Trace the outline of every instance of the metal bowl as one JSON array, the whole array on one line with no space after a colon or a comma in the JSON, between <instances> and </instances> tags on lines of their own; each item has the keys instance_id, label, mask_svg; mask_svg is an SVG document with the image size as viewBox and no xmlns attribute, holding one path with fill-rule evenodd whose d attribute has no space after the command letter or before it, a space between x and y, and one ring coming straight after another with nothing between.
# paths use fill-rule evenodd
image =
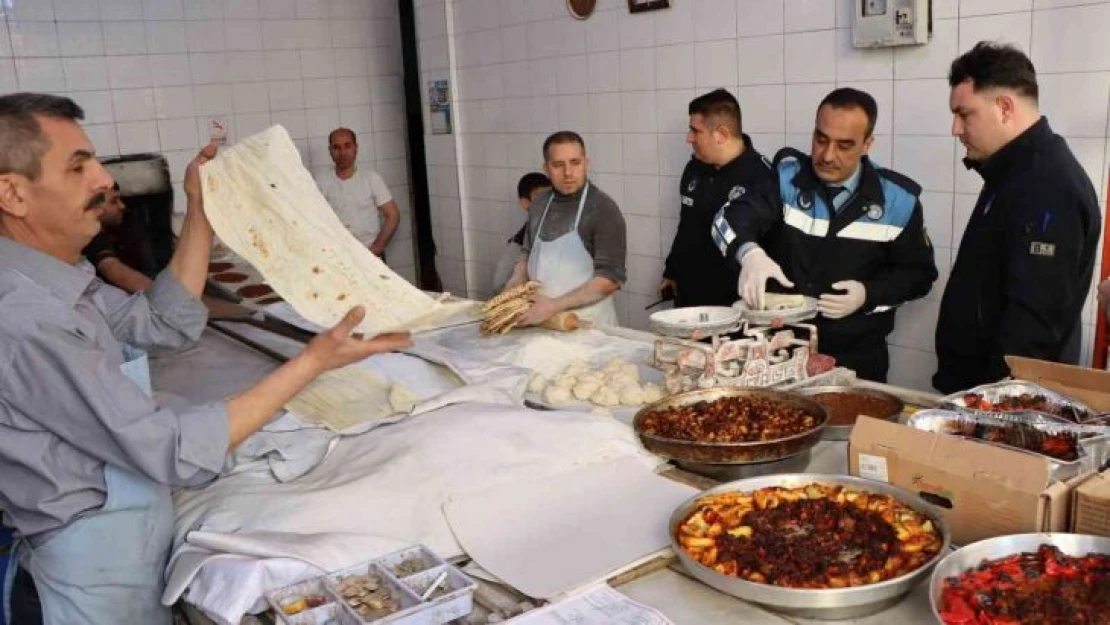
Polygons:
<instances>
[{"instance_id":1,"label":"metal bowl","mask_svg":"<svg viewBox=\"0 0 1110 625\"><path fill-rule=\"evenodd\" d=\"M881 415L866 415L871 417L893 422L898 422L900 416L905 408L904 402L896 396L879 390L861 387L847 386L817 386L798 389L794 392L807 397L824 393L835 393L860 395L883 400L889 403L893 414L887 416ZM839 441L849 440L854 423L846 425L835 425L831 423L827 423L822 435L822 440ZM833 415L829 414L830 421Z\"/></svg>"},{"instance_id":2,"label":"metal bowl","mask_svg":"<svg viewBox=\"0 0 1110 625\"><path fill-rule=\"evenodd\" d=\"M655 454L674 461L710 465L728 465L772 462L793 456L809 450L819 441L827 419L826 411L817 403L795 394L761 388L735 387L718 388L699 390L676 394L646 406L636 413L633 422L634 430L645 448ZM789 437L774 440L730 443L722 442L706 442L660 437L643 431L643 422L649 414L667 409L688 406L704 401L708 402L727 397L760 397L802 410L816 418L819 424L812 429Z\"/></svg>"},{"instance_id":3,"label":"metal bowl","mask_svg":"<svg viewBox=\"0 0 1110 625\"><path fill-rule=\"evenodd\" d=\"M1110 537L1102 537L1063 533L1031 533L996 537L970 544L946 556L935 568L930 581L930 600L933 614L938 623L943 623L940 617L940 600L944 580L978 566L985 560L993 560L1025 552L1035 552L1042 544L1050 544L1059 548L1064 554L1072 556L1081 556L1089 553L1110 554Z\"/></svg>"},{"instance_id":4,"label":"metal bowl","mask_svg":"<svg viewBox=\"0 0 1110 625\"><path fill-rule=\"evenodd\" d=\"M693 497L679 507L672 515L669 528L672 549L688 572L698 580L720 591L746 601L763 605L775 611L803 618L826 620L840 620L864 617L891 607L928 575L948 550L950 539L948 527L932 505L910 492L885 483L847 476L814 474L787 474L746 479L720 485ZM678 528L697 506L700 499L708 495L737 491L746 492L774 486L792 488L814 484L840 486L859 491L891 496L930 519L941 534L942 545L936 556L919 568L896 578L869 585L838 589L795 589L757 583L722 574L702 564L688 555L676 539Z\"/></svg>"}]
</instances>

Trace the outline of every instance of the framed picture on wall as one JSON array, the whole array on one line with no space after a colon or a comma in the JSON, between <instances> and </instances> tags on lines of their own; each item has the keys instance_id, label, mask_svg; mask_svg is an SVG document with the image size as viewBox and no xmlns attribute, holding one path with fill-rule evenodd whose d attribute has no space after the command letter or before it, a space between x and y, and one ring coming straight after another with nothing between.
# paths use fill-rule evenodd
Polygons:
<instances>
[{"instance_id":1,"label":"framed picture on wall","mask_svg":"<svg viewBox=\"0 0 1110 625\"><path fill-rule=\"evenodd\" d=\"M670 6L670 0L628 0L629 9L630 13L637 13L667 8Z\"/></svg>"}]
</instances>

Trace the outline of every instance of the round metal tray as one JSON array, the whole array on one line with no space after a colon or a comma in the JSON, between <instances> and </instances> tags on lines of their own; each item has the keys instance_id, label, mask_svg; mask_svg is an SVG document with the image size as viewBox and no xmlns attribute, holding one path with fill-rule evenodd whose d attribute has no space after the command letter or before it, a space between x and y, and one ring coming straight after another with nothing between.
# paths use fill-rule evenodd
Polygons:
<instances>
[{"instance_id":1,"label":"round metal tray","mask_svg":"<svg viewBox=\"0 0 1110 625\"><path fill-rule=\"evenodd\" d=\"M644 447L655 454L674 461L707 465L731 465L772 462L793 456L809 450L819 441L827 419L826 411L819 404L796 394L760 388L738 387L724 387L691 391L670 396L640 409L634 417L633 426ZM818 425L812 429L786 438L764 441L726 443L693 441L656 436L643 431L643 421L649 414L662 410L692 405L704 401L709 402L726 397L760 397L802 410L818 419Z\"/></svg>"},{"instance_id":2,"label":"round metal tray","mask_svg":"<svg viewBox=\"0 0 1110 625\"><path fill-rule=\"evenodd\" d=\"M880 417L876 415L866 415L892 422L897 422L905 408L904 402L894 395L878 390L861 387L849 386L817 386L797 389L794 392L807 397L823 393L841 393L861 395L881 399L891 403L892 409L896 408L896 412L887 417ZM831 423L827 423L822 435L822 440L837 441L846 441L850 439L850 435L855 422L849 425L835 425Z\"/></svg>"},{"instance_id":3,"label":"round metal tray","mask_svg":"<svg viewBox=\"0 0 1110 625\"><path fill-rule=\"evenodd\" d=\"M693 497L678 508L672 515L669 526L671 546L683 565L695 578L720 591L746 601L763 605L775 611L798 617L825 620L838 620L858 618L877 613L895 604L929 574L948 550L951 538L947 526L931 505L916 495L885 483L847 476L814 474L786 474L745 479L720 485ZM923 566L902 576L874 584L840 589L795 589L757 583L719 573L690 557L677 542L676 534L679 526L697 506L700 499L708 495L737 491L746 492L774 486L791 488L805 486L813 483L850 488L859 491L892 496L916 511L927 516L941 533L942 545L937 554Z\"/></svg>"},{"instance_id":4,"label":"round metal tray","mask_svg":"<svg viewBox=\"0 0 1110 625\"><path fill-rule=\"evenodd\" d=\"M653 331L659 334L679 338L690 338L696 334L705 337L737 328L741 315L732 308L723 306L698 306L671 309L657 312L650 315L649 320Z\"/></svg>"},{"instance_id":5,"label":"round metal tray","mask_svg":"<svg viewBox=\"0 0 1110 625\"><path fill-rule=\"evenodd\" d=\"M807 450L795 455L778 460L759 463L732 464L718 464L675 461L676 465L681 469L722 482L768 475L805 472L811 460L811 451Z\"/></svg>"},{"instance_id":6,"label":"round metal tray","mask_svg":"<svg viewBox=\"0 0 1110 625\"><path fill-rule=\"evenodd\" d=\"M785 323L795 323L815 318L818 312L817 299L810 297L805 297L803 306L795 309L775 310L751 310L742 299L732 304L732 308L744 319L753 324L763 326L774 325L778 322Z\"/></svg>"},{"instance_id":7,"label":"round metal tray","mask_svg":"<svg viewBox=\"0 0 1110 625\"><path fill-rule=\"evenodd\" d=\"M949 577L956 576L979 565L985 560L993 560L1024 552L1034 552L1043 544L1050 544L1059 548L1064 554L1072 556L1081 556L1089 553L1110 554L1110 537L1102 537L1063 533L1033 533L1004 536L983 540L966 546L950 554L937 564L930 581L930 600L933 613L938 623L942 623L939 612L939 604L944 580Z\"/></svg>"}]
</instances>

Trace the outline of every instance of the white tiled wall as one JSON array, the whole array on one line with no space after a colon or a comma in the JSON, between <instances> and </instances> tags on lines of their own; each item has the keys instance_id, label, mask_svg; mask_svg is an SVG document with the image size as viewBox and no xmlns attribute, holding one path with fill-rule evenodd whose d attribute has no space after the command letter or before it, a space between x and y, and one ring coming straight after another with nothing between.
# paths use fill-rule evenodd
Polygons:
<instances>
[{"instance_id":1,"label":"white tiled wall","mask_svg":"<svg viewBox=\"0 0 1110 625\"><path fill-rule=\"evenodd\" d=\"M455 62L459 133L443 143L433 175L452 193L435 216L438 241L448 240L454 255L463 240L470 292L487 295L492 265L508 237L523 221L513 204L516 177L541 165L540 145L545 134L563 127L579 131L586 139L594 181L618 201L629 223L629 282L618 296L618 310L627 325L646 326L645 305L653 301L662 265L678 223L678 178L690 152L684 141L687 102L697 94L719 86L738 94L744 113L744 127L767 156L785 144L808 150L813 117L819 99L834 87L851 85L868 91L879 101L880 115L873 158L916 179L925 188L923 202L941 276L929 296L900 310L891 348L893 382L925 389L936 363L931 346L940 294L981 181L961 166L962 150L949 134L946 74L951 60L981 39L1011 40L1030 53L1041 76L1043 110L1056 130L1064 135L1091 176L1104 205L1110 154L1110 0L936 0L934 4L935 33L928 46L861 51L850 47L851 0L672 0L670 10L631 15L624 0L598 0L597 12L585 22L570 18L561 0L425 0L421 5L422 25L435 34L421 46L423 67L448 76L451 54ZM1085 314L1085 352L1090 355L1094 299Z\"/></svg>"},{"instance_id":2,"label":"white tiled wall","mask_svg":"<svg viewBox=\"0 0 1110 625\"><path fill-rule=\"evenodd\" d=\"M68 95L86 109L86 128L101 155L151 151L166 154L177 184L183 176L185 164L208 138L207 117L220 114L230 119L232 142L280 122L295 139L306 165L317 171L330 165L326 143L327 132L341 124L353 128L359 136L361 163L382 173L402 211L401 227L388 251L389 263L411 280L414 274L407 157L404 138L399 26L396 0L5 0L0 3L0 91L44 91Z\"/></svg>"}]
</instances>

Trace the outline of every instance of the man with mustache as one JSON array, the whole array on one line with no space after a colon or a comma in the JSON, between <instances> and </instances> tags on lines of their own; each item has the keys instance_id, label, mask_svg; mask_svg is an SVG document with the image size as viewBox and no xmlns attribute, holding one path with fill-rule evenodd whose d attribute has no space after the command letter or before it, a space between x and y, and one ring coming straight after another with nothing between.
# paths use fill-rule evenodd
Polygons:
<instances>
[{"instance_id":1,"label":"man with mustache","mask_svg":"<svg viewBox=\"0 0 1110 625\"><path fill-rule=\"evenodd\" d=\"M184 181L187 210L174 256L145 293L129 295L98 280L80 252L101 229L102 201L113 182L79 123L84 113L71 99L45 94L21 93L0 96L0 320L0 482L0 504L4 525L14 527L21 537L16 550L20 567L31 574L46 625L172 624L170 610L161 605L162 581L175 521L170 488L203 484L219 475L226 455L262 426L320 373L408 344L407 335L383 336L365 341L350 335L365 313L358 306L332 329L317 336L304 351L248 389L226 400L174 410L156 403L149 394L149 370L126 359L124 345L180 347L197 341L204 329L208 311L200 302L214 233L204 212L198 168L216 155L216 145L209 145L189 164Z\"/></svg>"},{"instance_id":2,"label":"man with mustache","mask_svg":"<svg viewBox=\"0 0 1110 625\"><path fill-rule=\"evenodd\" d=\"M120 228L122 226L125 207L117 182L108 193L93 198L93 204L99 204L102 211L101 218L102 230L81 253L96 268L98 276L106 282L129 293L146 291L154 282L140 271L128 265L122 258L121 249L123 233Z\"/></svg>"},{"instance_id":3,"label":"man with mustache","mask_svg":"<svg viewBox=\"0 0 1110 625\"><path fill-rule=\"evenodd\" d=\"M723 254L741 263L738 291L748 306L762 310L768 279L773 279L778 286L818 299L819 349L866 379L885 383L889 364L886 336L893 330L895 309L903 303L926 295L937 276L932 247L924 229L919 185L903 175L877 166L867 157L878 113L874 98L862 91L840 87L827 95L818 108L810 156L786 147L773 159L778 184L761 193L750 193L726 204L714 219L713 236Z\"/></svg>"},{"instance_id":4,"label":"man with mustache","mask_svg":"<svg viewBox=\"0 0 1110 625\"><path fill-rule=\"evenodd\" d=\"M965 165L978 173L985 181L966 229L943 296L936 331L937 370L932 384L944 394L1009 377L1006 354L1076 364L1080 359L1081 311L1091 286L1102 220L1094 186L1062 137L1055 134L1039 111L1036 71L1029 58L1015 47L982 41L952 63L949 76L952 132L966 148Z\"/></svg>"},{"instance_id":5,"label":"man with mustache","mask_svg":"<svg viewBox=\"0 0 1110 625\"><path fill-rule=\"evenodd\" d=\"M339 218L352 234L376 256L385 259L385 251L392 239L400 223L400 215L398 207L382 178L377 172L359 167L357 163L359 149L355 132L343 127L333 130L329 135L329 153L335 165L333 169L316 177L317 185Z\"/></svg>"}]
</instances>

